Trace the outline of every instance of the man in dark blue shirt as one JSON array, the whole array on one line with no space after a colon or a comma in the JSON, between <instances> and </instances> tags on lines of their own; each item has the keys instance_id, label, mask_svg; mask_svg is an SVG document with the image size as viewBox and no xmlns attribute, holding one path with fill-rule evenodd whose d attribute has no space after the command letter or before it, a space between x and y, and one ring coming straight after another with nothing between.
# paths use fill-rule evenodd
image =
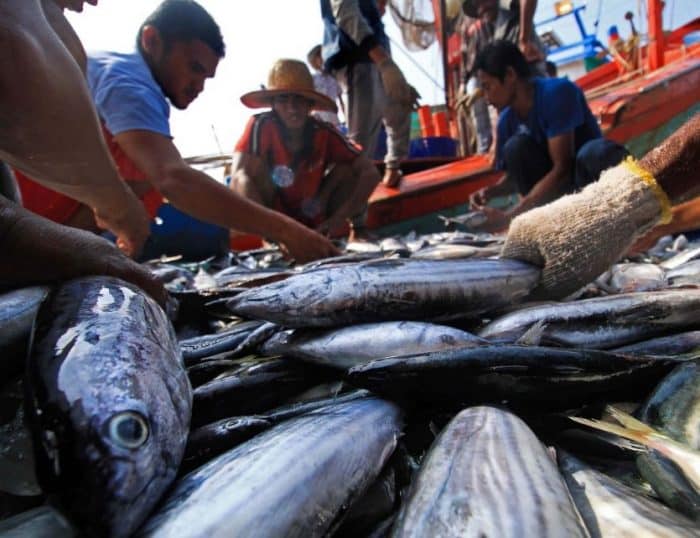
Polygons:
<instances>
[{"instance_id":1,"label":"man in dark blue shirt","mask_svg":"<svg viewBox=\"0 0 700 538\"><path fill-rule=\"evenodd\" d=\"M472 205L485 212L489 218L484 228L491 230L505 229L512 218L532 208L545 204L567 193L575 191L596 180L602 171L619 163L627 154L625 148L604 138L581 90L569 80L561 78L530 78L530 70L525 58L516 45L506 41L497 41L484 49L477 58L475 68L488 101L500 111L497 133L495 166L507 173L498 184L479 191L472 196ZM521 195L520 201L506 212L486 206L488 199L515 191Z\"/></svg>"}]
</instances>

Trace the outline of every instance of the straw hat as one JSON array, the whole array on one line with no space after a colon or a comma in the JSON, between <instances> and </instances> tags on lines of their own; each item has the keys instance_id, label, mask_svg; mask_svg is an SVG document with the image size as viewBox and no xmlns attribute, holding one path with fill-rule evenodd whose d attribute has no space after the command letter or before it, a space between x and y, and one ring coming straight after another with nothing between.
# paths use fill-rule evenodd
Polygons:
<instances>
[{"instance_id":1,"label":"straw hat","mask_svg":"<svg viewBox=\"0 0 700 538\"><path fill-rule=\"evenodd\" d=\"M336 112L338 107L329 97L315 90L312 76L306 64L300 61L291 59L281 59L276 61L269 73L267 87L263 89L246 93L241 98L241 103L250 108L266 108L272 106L272 99L276 96L284 94L293 94L302 96L312 101L312 109Z\"/></svg>"}]
</instances>

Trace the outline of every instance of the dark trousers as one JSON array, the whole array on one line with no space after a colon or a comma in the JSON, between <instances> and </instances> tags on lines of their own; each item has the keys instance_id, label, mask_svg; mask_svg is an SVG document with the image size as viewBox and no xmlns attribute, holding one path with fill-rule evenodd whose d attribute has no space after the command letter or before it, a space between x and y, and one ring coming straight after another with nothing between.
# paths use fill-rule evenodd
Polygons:
<instances>
[{"instance_id":1,"label":"dark trousers","mask_svg":"<svg viewBox=\"0 0 700 538\"><path fill-rule=\"evenodd\" d=\"M505 143L503 151L506 171L508 176L517 186L519 193L524 196L530 192L536 183L540 181L551 169L553 165L546 147L539 144L528 134L516 134ZM589 141L582 146L576 154L573 169L573 176L570 180L568 191L573 192L598 179L603 170L619 164L628 154L627 150L619 144L604 138L597 138Z\"/></svg>"}]
</instances>

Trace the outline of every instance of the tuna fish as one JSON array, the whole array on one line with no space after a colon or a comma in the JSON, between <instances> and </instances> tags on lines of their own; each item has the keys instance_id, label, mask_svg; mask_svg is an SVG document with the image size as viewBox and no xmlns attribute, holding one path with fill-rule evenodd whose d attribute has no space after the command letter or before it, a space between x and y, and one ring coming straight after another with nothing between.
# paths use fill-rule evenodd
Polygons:
<instances>
[{"instance_id":1,"label":"tuna fish","mask_svg":"<svg viewBox=\"0 0 700 538\"><path fill-rule=\"evenodd\" d=\"M507 401L515 405L529 407L570 408L579 404L607 398L641 398L678 362L667 359L630 356L601 351L513 345L491 345L452 348L440 351L379 359L351 368L347 375L351 383L409 404L461 406L477 403L489 403Z\"/></svg>"},{"instance_id":2,"label":"tuna fish","mask_svg":"<svg viewBox=\"0 0 700 538\"><path fill-rule=\"evenodd\" d=\"M432 445L413 484L408 498L400 513L392 532L394 538L438 536L445 537L553 537L586 537L588 533L568 493L564 482L546 449L523 421L513 414L492 407L476 407L463 410L446 427Z\"/></svg>"},{"instance_id":3,"label":"tuna fish","mask_svg":"<svg viewBox=\"0 0 700 538\"><path fill-rule=\"evenodd\" d=\"M364 322L419 319L426 320L441 320L474 316L522 300L538 282L540 271L531 265L512 260L428 261L424 260L385 259L376 261L317 269L291 277L281 282L264 286L241 293L229 300L228 307L237 315L271 321L287 327L326 326Z\"/></svg>"},{"instance_id":4,"label":"tuna fish","mask_svg":"<svg viewBox=\"0 0 700 538\"><path fill-rule=\"evenodd\" d=\"M282 355L296 357L316 363L346 370L352 367L372 360L391 356L434 351L471 344L476 345L489 344L486 340L452 327L421 322L402 321L362 324L330 329L296 329L276 334L262 346L262 352L269 355Z\"/></svg>"},{"instance_id":5,"label":"tuna fish","mask_svg":"<svg viewBox=\"0 0 700 538\"><path fill-rule=\"evenodd\" d=\"M142 522L175 477L185 447L191 412L192 394L173 329L162 309L138 288L114 278L91 277L67 282L58 289L40 311L27 375L28 413L33 433L39 476L42 486L86 534L120 537L130 535Z\"/></svg>"},{"instance_id":6,"label":"tuna fish","mask_svg":"<svg viewBox=\"0 0 700 538\"><path fill-rule=\"evenodd\" d=\"M367 398L321 409L283 423L220 456L182 479L175 487L155 516L148 521L142 532L143 536L184 538L205 536L209 538L232 536L240 538L265 536L308 537L325 536L339 521L344 512L374 481L394 449L401 429L401 413L395 405L375 398Z\"/></svg>"},{"instance_id":7,"label":"tuna fish","mask_svg":"<svg viewBox=\"0 0 700 538\"><path fill-rule=\"evenodd\" d=\"M700 326L700 289L675 289L662 291L623 294L563 303L548 303L513 311L493 321L479 332L479 336L500 343L508 343L516 341L535 323L543 324L543 342L553 341L565 346L604 349L615 347L688 328Z\"/></svg>"},{"instance_id":8,"label":"tuna fish","mask_svg":"<svg viewBox=\"0 0 700 538\"><path fill-rule=\"evenodd\" d=\"M574 457L562 452L558 452L559 465L574 501L593 538L617 538L622 536L648 538L663 536L669 538L697 537L699 533L696 523L675 512L659 502L644 496L620 482L587 466Z\"/></svg>"},{"instance_id":9,"label":"tuna fish","mask_svg":"<svg viewBox=\"0 0 700 538\"><path fill-rule=\"evenodd\" d=\"M683 443L693 449L700 450L700 360L693 360L676 367L656 388L640 408L639 415L640 419L677 441ZM652 485L659 496L670 506L695 519L700 519L700 493L693 488L676 466L655 452L641 454L636 460L641 473Z\"/></svg>"}]
</instances>

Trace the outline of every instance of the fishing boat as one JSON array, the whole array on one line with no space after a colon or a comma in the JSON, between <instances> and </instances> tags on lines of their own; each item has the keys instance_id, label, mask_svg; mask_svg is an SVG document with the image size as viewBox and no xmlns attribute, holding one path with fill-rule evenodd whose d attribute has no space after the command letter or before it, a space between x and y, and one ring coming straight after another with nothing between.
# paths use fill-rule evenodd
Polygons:
<instances>
[{"instance_id":1,"label":"fishing boat","mask_svg":"<svg viewBox=\"0 0 700 538\"><path fill-rule=\"evenodd\" d=\"M598 119L605 136L626 146L633 155L640 157L674 131L700 108L700 43L687 38L700 32L700 16L665 36L661 26L663 3L659 0L647 0L649 41L636 49L638 67L631 69L614 58L574 80L585 93L591 110ZM451 216L467 211L469 195L499 179L502 173L492 169L489 157L485 155L470 155L444 165L406 174L397 189L378 185L369 201L368 226L381 234L404 233L412 229L422 232L434 231L445 225L438 215ZM433 0L439 38L444 51L446 103L454 103L456 92L454 81L459 79L459 36L440 27L440 21L445 20L445 0ZM584 51L594 52L603 46L592 36L586 33L578 19ZM581 8L575 8L571 2L559 2L557 16L542 23L548 23L566 16L576 15ZM448 115L453 133L457 136L454 111L448 107ZM549 51L549 57L573 48L576 43ZM565 56L561 62L571 62L572 56Z\"/></svg>"},{"instance_id":2,"label":"fishing boat","mask_svg":"<svg viewBox=\"0 0 700 538\"><path fill-rule=\"evenodd\" d=\"M572 0L563 0L555 3L556 13L554 17L540 22L540 27L574 16L581 35L578 42L563 45L551 36L543 35L545 43L549 43L548 58L555 59L562 65L570 65L578 61L582 66L586 58L607 56L602 64L574 80L584 92L592 111L597 118L604 136L625 145L634 156L639 157L663 140L700 109L700 16L667 34L662 29L663 0L647 0L648 32L644 43L634 30L635 43L630 53L635 60L627 62L617 54L613 54L592 35L587 33L580 17L583 6L575 6ZM404 178L396 188L378 185L369 200L367 227L380 236L409 233L412 229L421 234L444 230L444 217L452 217L468 211L469 195L497 181L503 173L494 169L489 155L465 154L452 157L422 157L403 161ZM446 0L432 0L437 38L442 51L446 106L441 107L440 114L447 122L447 128L453 140L459 138L458 116L452 104L456 101L460 64L460 36L455 24L447 23ZM242 250L259 246L260 239L245 235L235 235L230 242L233 249ZM203 166L220 166L225 164L217 155L190 159L191 163Z\"/></svg>"}]
</instances>

